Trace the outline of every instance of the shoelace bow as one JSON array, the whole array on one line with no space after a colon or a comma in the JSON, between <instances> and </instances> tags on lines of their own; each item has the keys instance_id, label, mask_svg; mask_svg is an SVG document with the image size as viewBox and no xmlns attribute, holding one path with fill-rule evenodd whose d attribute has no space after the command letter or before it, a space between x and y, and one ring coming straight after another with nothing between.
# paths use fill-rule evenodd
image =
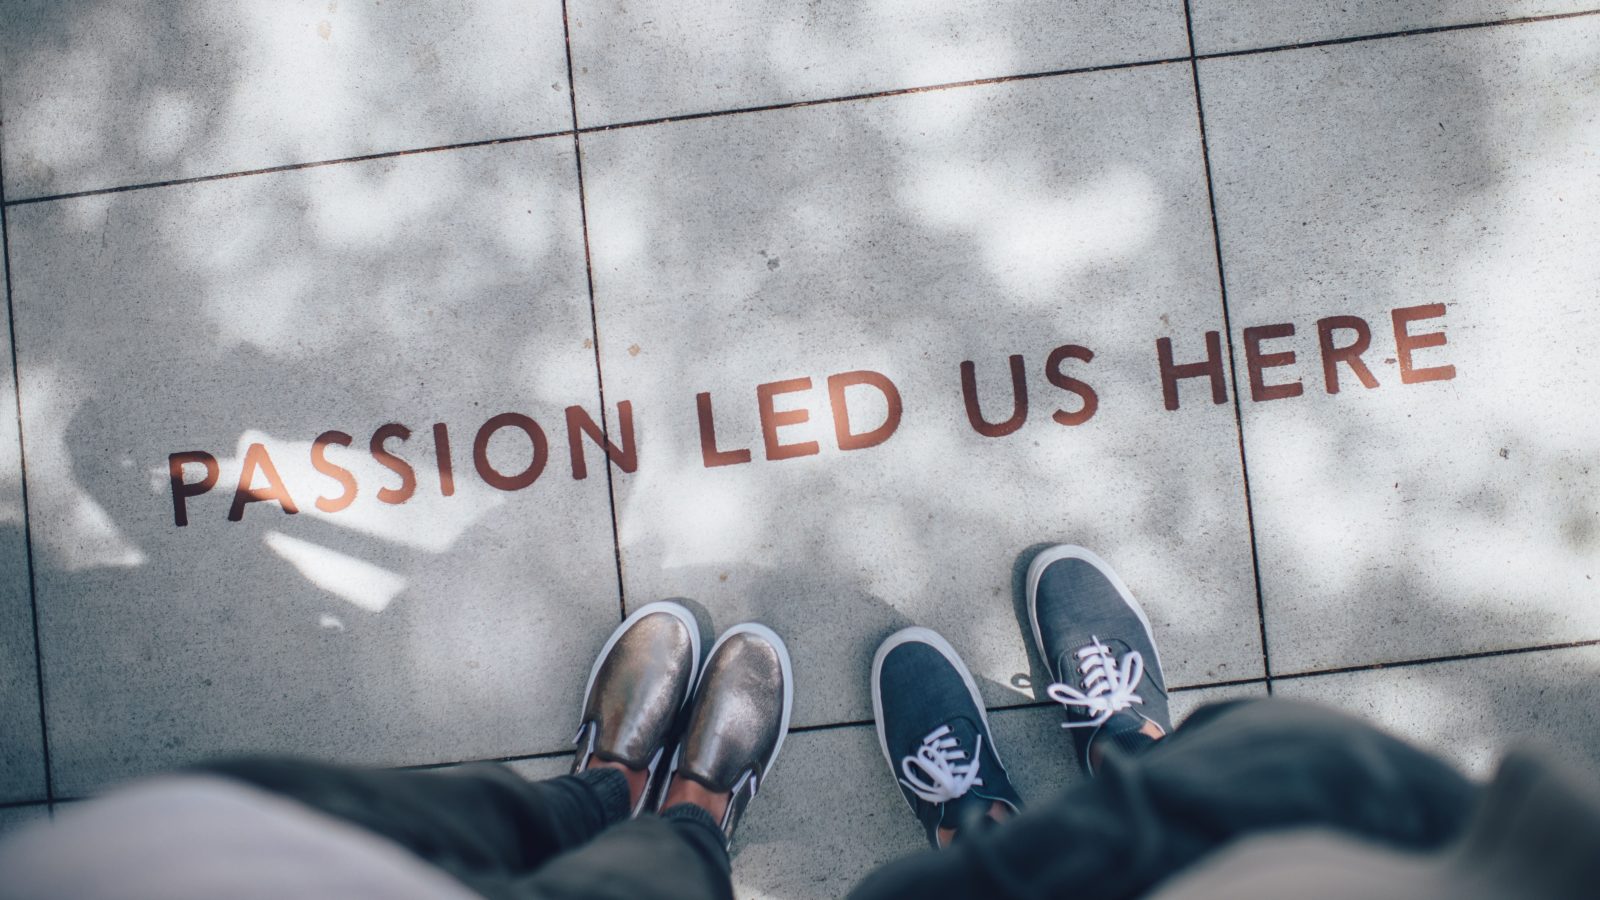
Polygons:
<instances>
[{"instance_id":1,"label":"shoelace bow","mask_svg":"<svg viewBox=\"0 0 1600 900\"><path fill-rule=\"evenodd\" d=\"M983 738L979 734L971 760L963 763L968 758L948 725L943 725L926 735L915 754L903 757L901 767L904 777L899 780L918 797L932 804L944 803L961 797L973 786L982 786L983 780L978 776L979 762Z\"/></svg>"},{"instance_id":2,"label":"shoelace bow","mask_svg":"<svg viewBox=\"0 0 1600 900\"><path fill-rule=\"evenodd\" d=\"M1129 650L1119 663L1113 651L1094 636L1091 643L1077 651L1083 690L1064 683L1052 683L1047 690L1048 697L1069 708L1078 707L1093 717L1088 721L1062 723L1063 728L1099 727L1117 713L1137 703L1142 704L1143 698L1135 692L1145 671L1142 656L1138 651Z\"/></svg>"}]
</instances>

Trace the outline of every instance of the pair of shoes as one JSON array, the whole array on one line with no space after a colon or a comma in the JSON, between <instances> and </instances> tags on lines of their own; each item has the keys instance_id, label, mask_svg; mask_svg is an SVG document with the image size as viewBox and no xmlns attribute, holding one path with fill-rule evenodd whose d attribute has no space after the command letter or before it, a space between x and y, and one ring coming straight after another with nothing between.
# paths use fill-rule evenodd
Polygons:
<instances>
[{"instance_id":1,"label":"pair of shoes","mask_svg":"<svg viewBox=\"0 0 1600 900\"><path fill-rule=\"evenodd\" d=\"M1102 743L1133 751L1171 731L1166 688L1149 621L1125 584L1100 557L1081 547L1058 545L1041 552L1030 564L1025 587L1033 640L1053 679L1046 695L1063 705L1080 764L1092 776ZM880 745L906 799L936 849L941 828L959 833L993 824L996 805L1015 815L1023 805L996 750L981 696L967 668L949 642L928 628L910 627L892 635L877 649L872 666L872 698Z\"/></svg>"},{"instance_id":2,"label":"pair of shoes","mask_svg":"<svg viewBox=\"0 0 1600 900\"><path fill-rule=\"evenodd\" d=\"M585 694L572 772L584 771L595 760L617 763L646 774L646 784L631 812L637 816L655 796L658 809L676 777L729 799L720 826L729 841L744 810L760 788L777 757L788 730L793 700L792 666L785 643L771 630L754 622L733 626L716 641L701 668L699 626L691 611L674 602L661 601L644 606L627 617L610 636L593 664ZM664 752L678 738L670 763L663 769Z\"/></svg>"}]
</instances>

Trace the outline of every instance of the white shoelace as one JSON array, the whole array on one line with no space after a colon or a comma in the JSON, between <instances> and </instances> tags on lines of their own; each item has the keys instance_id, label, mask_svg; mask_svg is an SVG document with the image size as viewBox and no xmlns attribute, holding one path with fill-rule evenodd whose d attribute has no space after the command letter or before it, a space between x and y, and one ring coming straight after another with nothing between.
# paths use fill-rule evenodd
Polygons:
<instances>
[{"instance_id":1,"label":"white shoelace","mask_svg":"<svg viewBox=\"0 0 1600 900\"><path fill-rule=\"evenodd\" d=\"M904 777L899 780L922 800L936 804L947 802L963 796L972 786L980 786L984 783L978 775L982 736L978 736L973 755L968 763L966 752L960 748L958 740L952 735L950 726L942 725L926 736L917 752L902 759L901 768Z\"/></svg>"},{"instance_id":2,"label":"white shoelace","mask_svg":"<svg viewBox=\"0 0 1600 900\"><path fill-rule=\"evenodd\" d=\"M1144 700L1136 691L1144 672L1143 656L1137 651L1129 650L1119 663L1114 652L1094 636L1091 643L1077 651L1080 672L1083 676L1083 691L1064 683L1054 683L1046 691L1050 698L1067 707L1079 707L1093 716L1087 721L1062 723L1063 728L1099 727L1114 714Z\"/></svg>"}]
</instances>

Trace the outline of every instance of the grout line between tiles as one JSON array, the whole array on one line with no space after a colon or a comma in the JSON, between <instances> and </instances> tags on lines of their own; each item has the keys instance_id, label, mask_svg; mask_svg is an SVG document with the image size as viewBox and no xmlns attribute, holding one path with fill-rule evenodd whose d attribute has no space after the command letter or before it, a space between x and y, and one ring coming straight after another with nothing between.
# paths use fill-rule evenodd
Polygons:
<instances>
[{"instance_id":1,"label":"grout line between tiles","mask_svg":"<svg viewBox=\"0 0 1600 900\"><path fill-rule=\"evenodd\" d=\"M701 119L876 99L909 94L1115 70L1274 53L1458 31L1517 25L1600 15L1600 8L1590 10L1439 26L1244 49L1195 54L1191 35L1189 55L1185 56L1034 72L839 96L633 120L575 129L581 134ZM564 130L374 153L223 173L52 194L6 201L6 205L17 206L93 196L366 161L544 139L566 137L574 131ZM569 38L567 52L570 71L571 57ZM573 91L573 82L569 76L569 96Z\"/></svg>"},{"instance_id":2,"label":"grout line between tiles","mask_svg":"<svg viewBox=\"0 0 1600 900\"><path fill-rule=\"evenodd\" d=\"M1476 29L1519 25L1549 21L1579 18L1600 15L1600 8L1587 10L1521 17L1517 18L1425 27L1396 31L1327 39L1247 49L1198 54L1195 58L1201 60L1220 59L1317 48ZM1184 1L1188 19L1188 0ZM1193 44L1191 26L1191 49Z\"/></svg>"},{"instance_id":3,"label":"grout line between tiles","mask_svg":"<svg viewBox=\"0 0 1600 900\"><path fill-rule=\"evenodd\" d=\"M1210 689L1264 684L1266 679L1261 677L1202 683L1171 688L1169 692L1175 694ZM790 727L790 733L816 732L855 727L875 726L874 719L822 723ZM1059 706L1055 700L1043 700L1018 703L985 706L985 711L991 713L1035 709L1043 709Z\"/></svg>"},{"instance_id":4,"label":"grout line between tiles","mask_svg":"<svg viewBox=\"0 0 1600 900\"><path fill-rule=\"evenodd\" d=\"M9 221L4 200L4 152L0 146L0 242L3 246L3 265L10 357L13 380L13 401L17 424L17 447L19 467L22 522L35 662L35 670L44 783L47 802L54 799L53 769L48 732L35 567L31 531L31 521L26 470L26 453L24 448L16 331L13 302L9 239Z\"/></svg>"},{"instance_id":5,"label":"grout line between tiles","mask_svg":"<svg viewBox=\"0 0 1600 900\"><path fill-rule=\"evenodd\" d=\"M1186 62L1188 57L1168 58L1018 74L839 96L676 115L583 127L577 127L574 81L569 76L569 101L572 107L573 129L392 151L387 151L302 163L296 163L217 174L197 176L29 197L8 201L8 205L16 206L258 175L503 144L567 137L577 134L602 132L701 119L843 103L1001 83ZM572 68L570 37L564 20L569 73Z\"/></svg>"},{"instance_id":6,"label":"grout line between tiles","mask_svg":"<svg viewBox=\"0 0 1600 900\"><path fill-rule=\"evenodd\" d=\"M504 764L570 757L573 752L570 748L552 751L488 758L474 758L455 761L446 761L388 767L395 771L428 771L482 763L497 763ZM94 796L93 792L83 797L63 796L56 796L48 800L31 800L0 803L0 810L11 808L49 805L53 806L65 803L80 802Z\"/></svg>"},{"instance_id":7,"label":"grout line between tiles","mask_svg":"<svg viewBox=\"0 0 1600 900\"><path fill-rule=\"evenodd\" d=\"M423 771L482 763L512 763L544 760L572 756L574 751L570 748L560 750L492 758L486 758L439 762L395 767L400 771Z\"/></svg>"},{"instance_id":8,"label":"grout line between tiles","mask_svg":"<svg viewBox=\"0 0 1600 900\"><path fill-rule=\"evenodd\" d=\"M559 758L571 755L572 749L559 750L500 757L437 762L396 767L402 770L430 770L482 762L509 763ZM1251 678L1202 683L1171 688L1171 694L1225 687L1244 686L1262 683L1264 678ZM874 725L872 720L852 721L847 721L791 727L790 732L795 733ZM985 707L987 711L994 712L1049 707L1058 705L1055 701L1047 700Z\"/></svg>"},{"instance_id":9,"label":"grout line between tiles","mask_svg":"<svg viewBox=\"0 0 1600 900\"><path fill-rule=\"evenodd\" d=\"M1318 677L1389 669L1421 667L1431 665L1517 655L1594 647L1600 647L1600 639L1585 640L1458 654L1277 674L1270 677L1251 678L1199 683L1170 688L1170 693L1175 694L1229 687L1240 687L1258 684L1269 685L1272 681L1300 680ZM823 723L791 727L791 733L817 732L854 727L874 726L872 719ZM1055 701L1046 700L984 707L988 713L1048 708L1058 705Z\"/></svg>"},{"instance_id":10,"label":"grout line between tiles","mask_svg":"<svg viewBox=\"0 0 1600 900\"><path fill-rule=\"evenodd\" d=\"M19 206L87 197L183 185L346 164L530 141L567 136L571 131L559 131L489 139L418 148L380 152L323 160L288 164L216 174L196 176L38 196L5 201L5 206Z\"/></svg>"},{"instance_id":11,"label":"grout line between tiles","mask_svg":"<svg viewBox=\"0 0 1600 900\"><path fill-rule=\"evenodd\" d=\"M591 338L596 375L604 458L619 603L619 620L625 620L628 615L622 561L612 460L607 448L610 443L609 416L606 404L590 243L579 123L576 103L573 60L566 0L562 0L562 17L568 81L574 153L584 251L585 271L591 321Z\"/></svg>"},{"instance_id":12,"label":"grout line between tiles","mask_svg":"<svg viewBox=\"0 0 1600 900\"><path fill-rule=\"evenodd\" d=\"M1232 392L1232 402L1235 419L1256 604L1258 630L1266 689L1271 695L1273 676L1265 622L1264 597L1245 442L1245 431L1242 419L1242 405L1225 273L1207 131L1203 108L1198 60L1194 53L1193 26L1189 0L1184 0L1184 11L1190 49L1190 64L1206 187L1222 311Z\"/></svg>"},{"instance_id":13,"label":"grout line between tiles","mask_svg":"<svg viewBox=\"0 0 1600 900\"><path fill-rule=\"evenodd\" d=\"M573 750L563 749L552 751L503 757L436 762L395 767L400 770L419 771L446 768L480 762L509 763L549 759L570 756ZM874 725L874 720L849 720L790 727L790 733L813 732ZM1171 688L1171 694L1226 687L1243 686L1262 683L1264 678L1251 678L1205 683ZM1058 705L1055 701L1045 700L985 707L987 712L1000 712L1052 707Z\"/></svg>"},{"instance_id":14,"label":"grout line between tiles","mask_svg":"<svg viewBox=\"0 0 1600 900\"><path fill-rule=\"evenodd\" d=\"M876 91L822 98L792 101L713 111L680 114L585 127L584 133L626 129L718 117L785 110L880 99L922 93L1057 77L1183 63L1190 59L1183 56L1042 71Z\"/></svg>"},{"instance_id":15,"label":"grout line between tiles","mask_svg":"<svg viewBox=\"0 0 1600 900\"><path fill-rule=\"evenodd\" d=\"M1399 668L1405 668L1436 664L1483 659L1524 654L1600 646L1600 639L1567 642L1511 648L1406 660L1310 670L1273 675L1273 680L1295 680L1321 676Z\"/></svg>"},{"instance_id":16,"label":"grout line between tiles","mask_svg":"<svg viewBox=\"0 0 1600 900\"><path fill-rule=\"evenodd\" d=\"M1417 667L1435 664L1558 650L1600 646L1599 639L1488 651L1291 673L1274 676L1274 680L1295 680L1315 677L1385 669ZM555 759L570 756L570 748L529 754L448 761L393 767L401 771L428 771L483 762L494 763L512 763ZM1192 684L1172 688L1170 693L1174 694L1228 687L1238 687L1266 683L1266 678L1250 678ZM791 727L790 733L805 733L874 726L873 719L835 722ZM1058 705L1053 701L1047 700L985 707L988 712L998 712L1048 708ZM0 803L0 809L76 802L86 798L74 797L56 797L49 801L37 800Z\"/></svg>"},{"instance_id":17,"label":"grout line between tiles","mask_svg":"<svg viewBox=\"0 0 1600 900\"><path fill-rule=\"evenodd\" d=\"M0 802L0 811L41 807L45 807L47 811L51 804L50 801L40 799L38 800L31 800Z\"/></svg>"}]
</instances>

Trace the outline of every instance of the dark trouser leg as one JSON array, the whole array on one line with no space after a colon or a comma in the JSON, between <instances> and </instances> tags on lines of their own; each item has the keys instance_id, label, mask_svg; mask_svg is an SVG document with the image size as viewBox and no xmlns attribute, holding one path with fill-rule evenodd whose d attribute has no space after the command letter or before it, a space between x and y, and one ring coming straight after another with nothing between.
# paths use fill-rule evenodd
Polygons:
<instances>
[{"instance_id":1,"label":"dark trouser leg","mask_svg":"<svg viewBox=\"0 0 1600 900\"><path fill-rule=\"evenodd\" d=\"M926 853L890 864L869 876L852 895L859 900L940 897L1007 898L1054 896L1109 898L1134 896L1229 842L1247 834L1301 826L1325 826L1398 847L1422 849L1439 846L1457 833L1476 798L1477 789L1446 764L1353 718L1321 707L1283 699L1211 705L1195 713L1183 726L1136 758L1109 753L1095 778L998 826L960 839L948 850Z\"/></svg>"},{"instance_id":2,"label":"dark trouser leg","mask_svg":"<svg viewBox=\"0 0 1600 900\"><path fill-rule=\"evenodd\" d=\"M560 855L587 846L593 859L603 857L610 881L624 880L632 870L642 872L637 898L680 897L673 872L664 868L686 854L700 856L699 828L694 824L656 822L628 844L627 855L604 850L615 834L638 823L608 828L628 818L628 786L620 771L602 770L531 783L500 765L481 764L444 772L363 769L281 758L249 758L208 763L195 771L231 778L293 800L387 838L490 898L565 896L540 889L538 877L566 862ZM723 891L729 891L725 853L718 874ZM717 896L715 884L699 889L699 896ZM688 879L705 877L696 869Z\"/></svg>"},{"instance_id":3,"label":"dark trouser leg","mask_svg":"<svg viewBox=\"0 0 1600 900\"><path fill-rule=\"evenodd\" d=\"M556 858L522 883L523 896L568 900L668 900L729 900L733 897L728 856L721 831L708 813L695 806L679 805L665 810L661 816L645 816L610 828L582 848Z\"/></svg>"}]
</instances>

